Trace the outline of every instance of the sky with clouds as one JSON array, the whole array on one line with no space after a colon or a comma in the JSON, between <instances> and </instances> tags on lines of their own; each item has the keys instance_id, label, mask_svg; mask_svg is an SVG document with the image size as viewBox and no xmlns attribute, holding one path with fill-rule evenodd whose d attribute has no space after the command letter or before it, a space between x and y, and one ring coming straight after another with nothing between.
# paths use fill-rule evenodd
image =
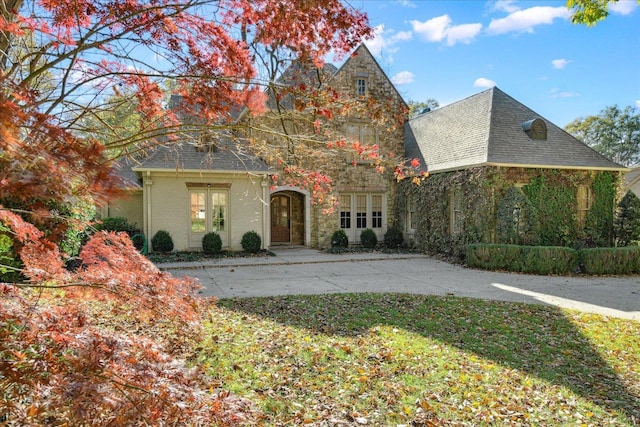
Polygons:
<instances>
[{"instance_id":1,"label":"sky with clouds","mask_svg":"<svg viewBox=\"0 0 640 427\"><path fill-rule=\"evenodd\" d=\"M640 112L640 6L636 0L622 0L611 5L609 18L593 27L572 24L564 1L510 0L474 1L394 0L351 0L350 5L366 12L376 36L366 44L406 100L423 101L432 98L445 105L495 86L531 108L539 114L560 126L564 126L576 118L597 114L607 106L635 106Z\"/></svg>"}]
</instances>

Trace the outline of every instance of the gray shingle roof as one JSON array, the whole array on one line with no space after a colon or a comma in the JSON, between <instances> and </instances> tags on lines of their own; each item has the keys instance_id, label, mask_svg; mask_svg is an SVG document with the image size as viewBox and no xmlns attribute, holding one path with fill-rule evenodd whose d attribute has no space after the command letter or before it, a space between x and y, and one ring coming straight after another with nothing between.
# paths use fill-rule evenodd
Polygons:
<instances>
[{"instance_id":1,"label":"gray shingle roof","mask_svg":"<svg viewBox=\"0 0 640 427\"><path fill-rule=\"evenodd\" d=\"M409 158L418 157L430 172L453 170L479 165L497 165L531 167L585 169L602 169L625 170L624 167L609 160L581 142L554 124L495 87L462 100L411 119L405 126L405 155ZM536 118L542 119L547 126L547 140L533 140L522 128L523 123Z\"/></svg>"},{"instance_id":2,"label":"gray shingle roof","mask_svg":"<svg viewBox=\"0 0 640 427\"><path fill-rule=\"evenodd\" d=\"M240 143L229 141L217 141L216 149L212 150L208 148L197 150L195 146L185 143L177 143L159 147L148 157L142 160L140 165L134 167L133 171L158 170L170 170L208 172L246 172L267 173L271 171L267 164L251 153L251 150Z\"/></svg>"}]
</instances>

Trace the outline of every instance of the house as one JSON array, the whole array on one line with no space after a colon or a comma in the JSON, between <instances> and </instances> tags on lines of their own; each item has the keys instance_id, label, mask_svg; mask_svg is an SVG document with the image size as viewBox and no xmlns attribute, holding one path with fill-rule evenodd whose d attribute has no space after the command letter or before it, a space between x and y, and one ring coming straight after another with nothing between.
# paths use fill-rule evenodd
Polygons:
<instances>
[{"instance_id":1,"label":"house","mask_svg":"<svg viewBox=\"0 0 640 427\"><path fill-rule=\"evenodd\" d=\"M594 238L603 244L609 238L618 182L625 168L607 159L540 115L495 87L487 90L446 106L414 117L405 126L405 157L420 159L423 167L430 175L420 186L404 184L398 204L404 213L401 217L406 234L423 250L438 252L461 251L466 242L491 242L572 245L579 241L592 245Z\"/></svg>"},{"instance_id":2,"label":"house","mask_svg":"<svg viewBox=\"0 0 640 427\"><path fill-rule=\"evenodd\" d=\"M635 167L631 168L629 172L625 176L625 191L632 191L636 196L640 197L640 165Z\"/></svg>"},{"instance_id":3,"label":"house","mask_svg":"<svg viewBox=\"0 0 640 427\"><path fill-rule=\"evenodd\" d=\"M339 69L328 63L320 70L293 64L273 86L267 114L254 118L241 115L235 118L243 123L244 133L215 137L215 144L180 143L161 148L126 171L131 181L129 200L115 202L105 214L131 218L149 238L162 228L173 234L175 250L199 250L204 233L220 232L224 247L238 251L243 233L254 230L261 236L264 249L279 245L301 245L318 248L330 247L332 234L342 228L352 244L358 244L363 230L372 229L380 241L391 225L402 226L407 240L424 252L451 252L461 255L467 242L493 242L565 245L607 245L611 240L610 232L617 187L625 168L610 161L496 87L407 120L407 104L364 44L359 47ZM347 146L360 143L378 147L383 155L418 159L429 176L419 185L397 181L390 167L381 172L373 160L344 150L326 149L335 140ZM296 185L282 178L283 164L321 172L332 178L330 197L338 202L336 208L328 211L318 200L313 181ZM285 89L311 85L336 95L339 114L314 111L308 97L296 98L296 93ZM322 118L322 133L315 128Z\"/></svg>"},{"instance_id":4,"label":"house","mask_svg":"<svg viewBox=\"0 0 640 427\"><path fill-rule=\"evenodd\" d=\"M284 87L299 75L322 78L330 93L340 93L340 99L352 99L354 108L350 114L342 114L324 122L325 132L319 135L313 128L293 146L287 146L288 141L278 136L291 131L282 132L283 123L297 129L303 128L308 118L297 115L294 97L283 97L282 107L287 110L285 115L273 112L257 118L241 116L236 119L244 122L245 133L228 136L214 135L214 143L201 145L182 142L161 147L135 165L125 164L120 173L129 177L131 198L113 202L102 215L124 216L136 223L150 239L161 228L171 233L175 250L199 250L204 233L216 232L221 235L224 248L241 251L241 238L246 231L255 231L261 236L264 249L276 245L300 245L321 248L330 246L332 233L341 228L347 233L350 243L358 243L362 231L367 228L373 229L381 240L389 226L394 222L396 182L391 171L377 172L374 162L343 150L327 150L327 143L333 139L345 141L347 145L359 141L378 146L382 153L394 153L399 157L403 152L403 119L394 127L385 122L385 117L372 119L370 114L390 110L395 120L406 115L407 106L389 79L366 47L362 44L339 69L328 63L322 70L298 69L298 63L284 73L278 84ZM339 200L339 207L328 213L325 205L316 203L313 186L296 186L282 179L282 166L271 154L281 149L298 166L307 170L319 170L332 178L332 194L326 196ZM261 151L261 147L268 147L269 151Z\"/></svg>"}]
</instances>

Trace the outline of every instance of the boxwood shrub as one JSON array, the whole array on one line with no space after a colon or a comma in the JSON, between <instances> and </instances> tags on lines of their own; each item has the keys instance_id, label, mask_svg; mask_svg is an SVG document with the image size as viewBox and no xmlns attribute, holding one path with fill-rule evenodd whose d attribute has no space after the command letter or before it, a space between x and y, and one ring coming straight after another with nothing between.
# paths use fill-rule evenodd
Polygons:
<instances>
[{"instance_id":1,"label":"boxwood shrub","mask_svg":"<svg viewBox=\"0 0 640 427\"><path fill-rule=\"evenodd\" d=\"M215 232L209 232L203 236L202 243L202 249L205 254L215 255L220 253L222 249L222 242L221 238L219 234Z\"/></svg>"},{"instance_id":2,"label":"boxwood shrub","mask_svg":"<svg viewBox=\"0 0 640 427\"><path fill-rule=\"evenodd\" d=\"M376 233L372 229L368 228L361 232L360 239L361 244L364 248L373 249L377 246L377 237Z\"/></svg>"},{"instance_id":3,"label":"boxwood shrub","mask_svg":"<svg viewBox=\"0 0 640 427\"><path fill-rule=\"evenodd\" d=\"M348 246L348 238L345 231L342 229L338 229L332 234L331 243L331 247L334 248L347 248Z\"/></svg>"},{"instance_id":4,"label":"boxwood shrub","mask_svg":"<svg viewBox=\"0 0 640 427\"><path fill-rule=\"evenodd\" d=\"M154 251L162 252L164 253L173 251L174 244L170 233L164 230L158 230L153 236L151 241L152 247Z\"/></svg>"},{"instance_id":5,"label":"boxwood shrub","mask_svg":"<svg viewBox=\"0 0 640 427\"><path fill-rule=\"evenodd\" d=\"M261 237L254 231L247 231L243 236L241 240L241 245L246 252L252 253L256 253L260 251L261 247Z\"/></svg>"}]
</instances>

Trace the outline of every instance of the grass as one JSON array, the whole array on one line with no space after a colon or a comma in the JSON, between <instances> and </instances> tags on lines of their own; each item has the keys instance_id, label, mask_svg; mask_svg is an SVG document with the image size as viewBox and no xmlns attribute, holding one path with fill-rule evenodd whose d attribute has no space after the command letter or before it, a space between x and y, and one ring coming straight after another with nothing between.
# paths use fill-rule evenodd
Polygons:
<instances>
[{"instance_id":1,"label":"grass","mask_svg":"<svg viewBox=\"0 0 640 427\"><path fill-rule=\"evenodd\" d=\"M205 324L207 338L202 345L199 362L214 379L214 384L253 401L259 408L259 423L266 426L311 425L354 425L366 422L370 425L522 425L631 426L640 422L640 322L631 321L561 310L551 307L450 297L421 296L402 294L340 294L332 295L235 299L221 300Z\"/></svg>"}]
</instances>

